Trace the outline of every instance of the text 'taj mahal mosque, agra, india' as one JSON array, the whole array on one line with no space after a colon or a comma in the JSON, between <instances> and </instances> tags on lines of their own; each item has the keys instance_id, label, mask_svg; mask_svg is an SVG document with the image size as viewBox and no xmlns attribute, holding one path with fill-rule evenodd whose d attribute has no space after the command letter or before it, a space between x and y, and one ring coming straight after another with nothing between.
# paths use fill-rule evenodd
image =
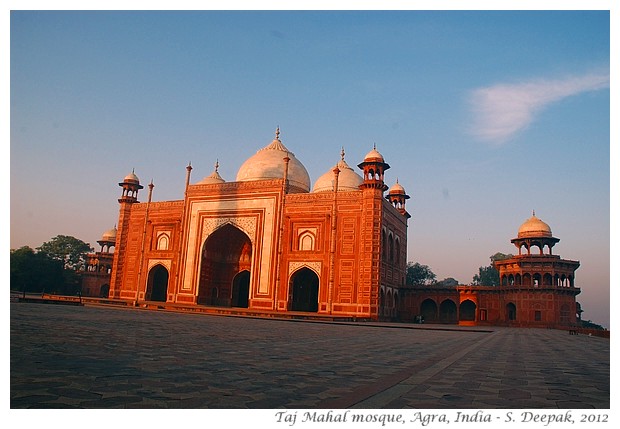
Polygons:
<instances>
[{"instance_id":1,"label":"text 'taj mahal mosque, agra, india'","mask_svg":"<svg viewBox=\"0 0 620 429\"><path fill-rule=\"evenodd\" d=\"M389 164L374 147L357 166L357 171L348 165L342 151L341 159L312 185L306 168L281 142L278 128L274 140L245 161L239 169L235 181L225 181L217 172L191 184L191 166L187 167L184 197L174 201L152 201L152 182L149 186L147 202L138 202L138 191L144 188L133 171L118 184L122 189L117 227L104 233L99 243L102 250L90 255L90 264L83 277L83 294L127 301L135 305L181 307L188 309L278 315L290 315L371 320L413 321L421 315L427 323L554 327L567 327L577 324L579 307L575 296L581 292L574 284L574 274L580 262L562 259L551 251L559 239L553 236L549 225L533 216L522 224L512 242L518 249L517 255L494 263L500 275L500 286L406 286L407 252L407 225L410 215L406 209L407 192L397 181L389 188L385 181Z\"/></svg>"}]
</instances>

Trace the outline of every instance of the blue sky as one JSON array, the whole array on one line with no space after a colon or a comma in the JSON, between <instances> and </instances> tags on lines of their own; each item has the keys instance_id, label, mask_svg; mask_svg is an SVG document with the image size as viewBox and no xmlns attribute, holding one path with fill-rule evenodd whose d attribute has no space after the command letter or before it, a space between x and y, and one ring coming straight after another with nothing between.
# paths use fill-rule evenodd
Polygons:
<instances>
[{"instance_id":1,"label":"blue sky","mask_svg":"<svg viewBox=\"0 0 620 429\"><path fill-rule=\"evenodd\" d=\"M411 11L83 11L14 11L10 17L10 247L37 246L59 234L74 236L95 245L102 233L116 224L118 213L119 181L134 168L144 185L154 180L154 201L182 199L186 164L193 164L192 183L210 174L217 159L223 179L233 182L240 164L273 139L275 128L280 126L282 141L308 169L312 182L334 166L343 146L348 164L357 165L375 144L392 168L385 174L389 186L398 179L412 198L406 203L409 213L408 260L429 265L439 279L453 277L466 285L494 252L516 253L510 241L534 209L560 240L553 252L582 263L575 277L585 318L609 327L610 190L610 11L447 11Z\"/></svg>"}]
</instances>

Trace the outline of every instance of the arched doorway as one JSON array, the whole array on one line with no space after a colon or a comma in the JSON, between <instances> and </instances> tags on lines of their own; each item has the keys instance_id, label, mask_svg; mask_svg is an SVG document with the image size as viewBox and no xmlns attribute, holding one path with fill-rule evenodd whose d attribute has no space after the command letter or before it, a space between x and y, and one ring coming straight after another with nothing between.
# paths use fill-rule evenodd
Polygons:
<instances>
[{"instance_id":1,"label":"arched doorway","mask_svg":"<svg viewBox=\"0 0 620 429\"><path fill-rule=\"evenodd\" d=\"M240 302L234 302L233 293L234 286L233 281L237 275L245 271L248 271L248 292L251 266L252 245L248 236L238 228L230 224L226 224L210 234L203 246L201 254L201 263L197 302L199 304L230 307L235 304L242 303L245 292L238 296L242 297ZM243 291L244 286L241 277L239 281L240 291Z\"/></svg>"},{"instance_id":2,"label":"arched doorway","mask_svg":"<svg viewBox=\"0 0 620 429\"><path fill-rule=\"evenodd\" d=\"M295 311L318 312L318 301L319 279L316 273L310 269L304 267L295 272L292 276L290 281L291 299L291 310Z\"/></svg>"},{"instance_id":3,"label":"arched doorway","mask_svg":"<svg viewBox=\"0 0 620 429\"><path fill-rule=\"evenodd\" d=\"M248 308L249 295L250 273L248 270L244 270L236 275L233 280L232 297L232 306L237 307Z\"/></svg>"},{"instance_id":4,"label":"arched doorway","mask_svg":"<svg viewBox=\"0 0 620 429\"><path fill-rule=\"evenodd\" d=\"M439 308L439 321L442 323L456 323L457 319L457 308L455 302L450 299L445 299L447 300L442 301Z\"/></svg>"},{"instance_id":5,"label":"arched doorway","mask_svg":"<svg viewBox=\"0 0 620 429\"><path fill-rule=\"evenodd\" d=\"M167 292L169 276L168 270L162 264L157 264L149 271L146 295L146 301L153 301L166 302L167 298Z\"/></svg>"},{"instance_id":6,"label":"arched doorway","mask_svg":"<svg viewBox=\"0 0 620 429\"><path fill-rule=\"evenodd\" d=\"M108 298L109 292L109 284L105 284L101 286L99 296L101 298Z\"/></svg>"},{"instance_id":7,"label":"arched doorway","mask_svg":"<svg viewBox=\"0 0 620 429\"><path fill-rule=\"evenodd\" d=\"M427 298L421 303L420 308L420 314L425 322L435 322L437 318L437 305L433 299Z\"/></svg>"},{"instance_id":8,"label":"arched doorway","mask_svg":"<svg viewBox=\"0 0 620 429\"><path fill-rule=\"evenodd\" d=\"M517 316L517 312L516 305L513 303L508 303L506 306L506 317L508 322L516 321Z\"/></svg>"},{"instance_id":9,"label":"arched doorway","mask_svg":"<svg viewBox=\"0 0 620 429\"><path fill-rule=\"evenodd\" d=\"M470 300L465 300L460 304L459 309L459 321L475 321L476 304Z\"/></svg>"}]
</instances>

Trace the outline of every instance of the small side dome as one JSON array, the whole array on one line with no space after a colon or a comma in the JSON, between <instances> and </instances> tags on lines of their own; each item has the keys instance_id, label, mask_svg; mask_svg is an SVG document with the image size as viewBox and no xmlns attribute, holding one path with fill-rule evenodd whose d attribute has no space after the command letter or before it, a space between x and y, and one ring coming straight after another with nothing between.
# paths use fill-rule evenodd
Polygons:
<instances>
[{"instance_id":1,"label":"small side dome","mask_svg":"<svg viewBox=\"0 0 620 429\"><path fill-rule=\"evenodd\" d=\"M117 227L112 227L114 228L110 229L103 233L102 237L100 241L110 242L114 242L116 241L117 231Z\"/></svg>"},{"instance_id":2,"label":"small side dome","mask_svg":"<svg viewBox=\"0 0 620 429\"><path fill-rule=\"evenodd\" d=\"M202 179L201 181L197 182L197 184L210 184L225 183L225 180L218 174L219 162L217 161L216 160L215 169L212 174Z\"/></svg>"},{"instance_id":3,"label":"small side dome","mask_svg":"<svg viewBox=\"0 0 620 429\"><path fill-rule=\"evenodd\" d=\"M535 216L535 213L533 213L532 217L525 221L520 227L518 231L518 238L525 238L532 237L536 238L541 237L552 237L552 232L550 226Z\"/></svg>"},{"instance_id":4,"label":"small side dome","mask_svg":"<svg viewBox=\"0 0 620 429\"><path fill-rule=\"evenodd\" d=\"M358 174L348 165L344 159L344 149L341 150L341 159L335 166L340 170L338 178L338 191L355 191L359 190L359 186L363 183L363 178ZM312 192L326 192L333 191L334 171L330 170L317 179Z\"/></svg>"}]
</instances>

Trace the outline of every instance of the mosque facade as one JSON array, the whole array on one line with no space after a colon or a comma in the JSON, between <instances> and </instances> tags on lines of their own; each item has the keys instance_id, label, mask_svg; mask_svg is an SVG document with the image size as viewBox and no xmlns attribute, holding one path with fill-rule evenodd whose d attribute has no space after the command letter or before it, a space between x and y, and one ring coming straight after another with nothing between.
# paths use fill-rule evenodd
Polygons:
<instances>
[{"instance_id":1,"label":"mosque facade","mask_svg":"<svg viewBox=\"0 0 620 429\"><path fill-rule=\"evenodd\" d=\"M375 320L398 317L398 290L405 284L408 214L404 206L409 197L397 182L390 189L385 183L385 171L391 167L374 147L358 165L359 173L346 163L343 150L340 160L312 185L306 168L282 142L278 128L274 140L242 164L233 183L225 181L217 171L193 184L191 178L191 166L187 167L184 198L174 201L152 202L153 183L149 184L147 202L138 202L138 192L144 188L133 171L118 185L122 188L113 262L110 275L109 298L142 302L164 302L170 304L247 308L254 311L301 312Z\"/></svg>"},{"instance_id":2,"label":"mosque facade","mask_svg":"<svg viewBox=\"0 0 620 429\"><path fill-rule=\"evenodd\" d=\"M308 313L323 316L411 322L538 327L571 327L577 325L580 309L575 297L580 293L574 281L579 262L562 259L551 251L559 239L553 237L550 226L534 215L522 224L512 242L518 250L516 256L493 262L500 275L500 285L406 286L408 213L406 207L407 193L397 180L391 187L387 187L385 172L391 167L374 147L354 169L346 163L343 149L339 161L312 184L306 168L282 142L278 128L274 140L245 161L239 169L235 181L226 181L219 175L217 162L212 175L192 183L191 166L187 166L184 196L180 200L152 202L153 183L149 183L147 202L138 202L138 194L144 187L133 171L118 184L122 188L118 224L100 238L101 251L89 255L89 266L83 276L83 290L86 295L131 302L135 305L162 303L166 305L243 308L260 313Z\"/></svg>"}]
</instances>

